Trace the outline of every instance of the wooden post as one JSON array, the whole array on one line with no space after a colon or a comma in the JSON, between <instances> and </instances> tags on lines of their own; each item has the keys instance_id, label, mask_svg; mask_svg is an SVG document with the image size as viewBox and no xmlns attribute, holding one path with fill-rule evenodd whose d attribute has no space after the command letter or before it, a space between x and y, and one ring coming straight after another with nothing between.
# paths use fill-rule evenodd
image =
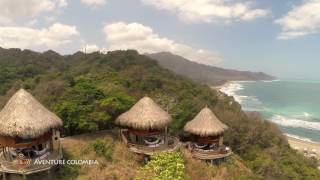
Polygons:
<instances>
[{"instance_id":1,"label":"wooden post","mask_svg":"<svg viewBox=\"0 0 320 180\"><path fill-rule=\"evenodd\" d=\"M60 132L57 130L52 130L52 134L51 141L52 145L52 149L55 153L60 147Z\"/></svg>"},{"instance_id":2,"label":"wooden post","mask_svg":"<svg viewBox=\"0 0 320 180\"><path fill-rule=\"evenodd\" d=\"M222 147L223 145L223 136L220 136L219 139L219 146Z\"/></svg>"},{"instance_id":3,"label":"wooden post","mask_svg":"<svg viewBox=\"0 0 320 180\"><path fill-rule=\"evenodd\" d=\"M10 161L13 161L12 155L11 155L9 147L6 147L6 151L8 152L6 152L8 156Z\"/></svg>"},{"instance_id":4,"label":"wooden post","mask_svg":"<svg viewBox=\"0 0 320 180\"><path fill-rule=\"evenodd\" d=\"M50 170L49 168L47 172L48 174L48 179L51 180L52 179L51 176Z\"/></svg>"},{"instance_id":5,"label":"wooden post","mask_svg":"<svg viewBox=\"0 0 320 180\"><path fill-rule=\"evenodd\" d=\"M167 139L168 129L166 125L165 130L165 138L164 136L165 145L168 145Z\"/></svg>"}]
</instances>

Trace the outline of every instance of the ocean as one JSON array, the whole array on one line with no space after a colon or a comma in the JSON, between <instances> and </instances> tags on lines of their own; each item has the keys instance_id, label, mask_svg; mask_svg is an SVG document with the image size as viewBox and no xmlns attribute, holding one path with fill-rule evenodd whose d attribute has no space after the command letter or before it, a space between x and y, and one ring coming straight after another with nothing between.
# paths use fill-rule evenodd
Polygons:
<instances>
[{"instance_id":1,"label":"ocean","mask_svg":"<svg viewBox=\"0 0 320 180\"><path fill-rule=\"evenodd\" d=\"M264 118L277 124L283 132L289 136L308 141L311 141L320 143L320 81L297 81L277 80L275 81L258 81L254 82L252 81L232 82L219 89L223 92L231 96L234 96L235 100L240 103L244 111L257 111L261 113Z\"/></svg>"}]
</instances>

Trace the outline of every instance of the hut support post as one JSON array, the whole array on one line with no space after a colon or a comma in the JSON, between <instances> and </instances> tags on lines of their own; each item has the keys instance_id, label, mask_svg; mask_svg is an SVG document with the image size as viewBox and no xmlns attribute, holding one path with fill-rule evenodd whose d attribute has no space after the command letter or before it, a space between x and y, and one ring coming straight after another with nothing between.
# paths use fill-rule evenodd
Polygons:
<instances>
[{"instance_id":1,"label":"hut support post","mask_svg":"<svg viewBox=\"0 0 320 180\"><path fill-rule=\"evenodd\" d=\"M3 146L2 150L2 154L5 160L6 160L6 156L5 149Z\"/></svg>"},{"instance_id":2,"label":"hut support post","mask_svg":"<svg viewBox=\"0 0 320 180\"><path fill-rule=\"evenodd\" d=\"M219 139L219 146L222 147L223 145L223 136L220 136Z\"/></svg>"},{"instance_id":3,"label":"hut support post","mask_svg":"<svg viewBox=\"0 0 320 180\"><path fill-rule=\"evenodd\" d=\"M51 180L52 178L51 177L51 173L49 168L47 172L48 176L48 179Z\"/></svg>"},{"instance_id":4,"label":"hut support post","mask_svg":"<svg viewBox=\"0 0 320 180\"><path fill-rule=\"evenodd\" d=\"M168 144L167 139L168 129L166 125L165 129L165 133L164 140L166 146Z\"/></svg>"},{"instance_id":5,"label":"hut support post","mask_svg":"<svg viewBox=\"0 0 320 180\"><path fill-rule=\"evenodd\" d=\"M6 154L9 160L9 161L13 161L12 155L11 155L9 147L6 147Z\"/></svg>"}]
</instances>

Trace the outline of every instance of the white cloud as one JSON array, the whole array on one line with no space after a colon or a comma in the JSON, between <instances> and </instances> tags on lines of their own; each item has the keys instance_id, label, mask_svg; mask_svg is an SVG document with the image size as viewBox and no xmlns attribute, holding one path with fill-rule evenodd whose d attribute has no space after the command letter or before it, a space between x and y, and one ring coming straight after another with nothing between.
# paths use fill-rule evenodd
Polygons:
<instances>
[{"instance_id":1,"label":"white cloud","mask_svg":"<svg viewBox=\"0 0 320 180\"><path fill-rule=\"evenodd\" d=\"M278 39L282 39L286 40L301 37L319 32L320 30L320 0L306 0L302 5L294 7L286 15L281 18L276 20L275 23L280 24L282 28L282 32L279 34Z\"/></svg>"},{"instance_id":2,"label":"white cloud","mask_svg":"<svg viewBox=\"0 0 320 180\"><path fill-rule=\"evenodd\" d=\"M33 18L43 13L54 11L56 7L61 6L67 6L67 1L65 0L0 0L0 24L12 24L18 19Z\"/></svg>"},{"instance_id":3,"label":"white cloud","mask_svg":"<svg viewBox=\"0 0 320 180\"><path fill-rule=\"evenodd\" d=\"M106 35L106 39L110 46L109 50L116 50L120 49L124 50L129 49L135 49L142 53L152 53L164 51L168 51L178 55L180 55L189 59L200 63L207 64L211 65L217 62L220 58L218 54L205 50L192 48L192 47L185 44L179 43L164 37L161 37L153 31L153 29L138 23L132 23L128 24L123 22L117 22L104 26L104 32Z\"/></svg>"},{"instance_id":4,"label":"white cloud","mask_svg":"<svg viewBox=\"0 0 320 180\"><path fill-rule=\"evenodd\" d=\"M253 4L251 0L189 0L141 0L144 4L149 5L161 10L165 10L170 11L175 13L183 20L187 22L205 22L207 23L221 21L225 22L242 21L248 21L256 19L256 18L265 16L269 14L269 10L253 8Z\"/></svg>"},{"instance_id":5,"label":"white cloud","mask_svg":"<svg viewBox=\"0 0 320 180\"><path fill-rule=\"evenodd\" d=\"M31 20L26 24L29 26L34 26L38 24L38 20L37 19L33 19Z\"/></svg>"},{"instance_id":6,"label":"white cloud","mask_svg":"<svg viewBox=\"0 0 320 180\"><path fill-rule=\"evenodd\" d=\"M102 6L106 4L106 0L81 0L82 3L89 6L93 7L97 7Z\"/></svg>"},{"instance_id":7,"label":"white cloud","mask_svg":"<svg viewBox=\"0 0 320 180\"><path fill-rule=\"evenodd\" d=\"M68 4L67 0L57 0L58 5L62 7L66 7Z\"/></svg>"},{"instance_id":8,"label":"white cloud","mask_svg":"<svg viewBox=\"0 0 320 180\"><path fill-rule=\"evenodd\" d=\"M84 46L83 47L81 51L86 53L90 53L100 51L100 48L95 44L87 44Z\"/></svg>"},{"instance_id":9,"label":"white cloud","mask_svg":"<svg viewBox=\"0 0 320 180\"><path fill-rule=\"evenodd\" d=\"M0 27L0 46L6 48L44 48L42 47L50 48L54 48L67 43L71 42L73 37L79 35L79 33L76 28L77 27L56 23L51 26L47 28L38 29L26 27L13 26L11 27Z\"/></svg>"}]
</instances>

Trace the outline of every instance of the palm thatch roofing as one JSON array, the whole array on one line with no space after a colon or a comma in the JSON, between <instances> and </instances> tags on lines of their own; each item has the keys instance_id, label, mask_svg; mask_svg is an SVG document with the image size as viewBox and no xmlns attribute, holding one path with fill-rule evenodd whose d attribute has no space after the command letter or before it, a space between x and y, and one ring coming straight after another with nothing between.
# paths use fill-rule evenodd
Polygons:
<instances>
[{"instance_id":1,"label":"palm thatch roofing","mask_svg":"<svg viewBox=\"0 0 320 180\"><path fill-rule=\"evenodd\" d=\"M50 129L55 128L62 125L62 120L57 116L53 113L48 110L41 104L29 93L23 89L21 89L12 96L3 109L0 113L0 135L5 136L13 137L17 137L25 139L38 137L49 131Z\"/></svg>"},{"instance_id":2,"label":"palm thatch roofing","mask_svg":"<svg viewBox=\"0 0 320 180\"><path fill-rule=\"evenodd\" d=\"M207 107L203 109L202 109L198 115L192 120L190 121L184 126L184 130L189 133L203 137L210 136L214 136L222 134L228 127L219 120L211 110Z\"/></svg>"},{"instance_id":3,"label":"palm thatch roofing","mask_svg":"<svg viewBox=\"0 0 320 180\"><path fill-rule=\"evenodd\" d=\"M135 129L143 130L162 129L168 125L172 120L171 116L165 111L149 97L145 97L140 100L128 111L122 114L117 118L115 122L117 124Z\"/></svg>"}]
</instances>

